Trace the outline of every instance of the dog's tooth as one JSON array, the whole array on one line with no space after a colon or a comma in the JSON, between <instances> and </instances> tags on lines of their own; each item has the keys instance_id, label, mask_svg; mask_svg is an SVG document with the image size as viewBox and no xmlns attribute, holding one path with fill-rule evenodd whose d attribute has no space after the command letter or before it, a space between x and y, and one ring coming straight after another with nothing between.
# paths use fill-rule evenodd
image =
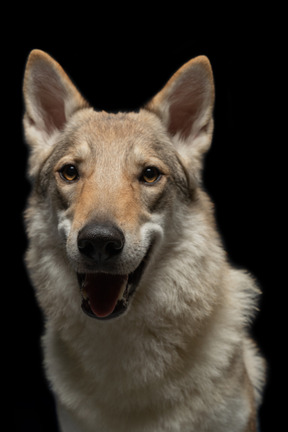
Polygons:
<instances>
[{"instance_id":1,"label":"dog's tooth","mask_svg":"<svg viewBox=\"0 0 288 432\"><path fill-rule=\"evenodd\" d=\"M118 300L121 300L122 299L126 289L128 280L128 275L123 281L120 292L119 293Z\"/></svg>"},{"instance_id":2,"label":"dog's tooth","mask_svg":"<svg viewBox=\"0 0 288 432\"><path fill-rule=\"evenodd\" d=\"M82 287L82 296L84 299L85 300L89 300L88 294L85 288L86 287Z\"/></svg>"}]
</instances>

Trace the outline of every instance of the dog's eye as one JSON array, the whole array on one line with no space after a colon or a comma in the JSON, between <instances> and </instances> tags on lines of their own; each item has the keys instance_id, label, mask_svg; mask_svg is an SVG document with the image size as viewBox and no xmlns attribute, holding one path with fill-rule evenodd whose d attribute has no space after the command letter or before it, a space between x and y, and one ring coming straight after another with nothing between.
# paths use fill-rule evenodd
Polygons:
<instances>
[{"instance_id":1,"label":"dog's eye","mask_svg":"<svg viewBox=\"0 0 288 432\"><path fill-rule=\"evenodd\" d=\"M65 180L69 182L73 182L77 180L78 180L79 176L78 172L75 166L70 164L67 164L62 167L59 172L61 177Z\"/></svg>"},{"instance_id":2,"label":"dog's eye","mask_svg":"<svg viewBox=\"0 0 288 432\"><path fill-rule=\"evenodd\" d=\"M143 172L140 180L147 184L152 184L156 182L161 178L161 174L159 170L155 167L147 167Z\"/></svg>"}]
</instances>

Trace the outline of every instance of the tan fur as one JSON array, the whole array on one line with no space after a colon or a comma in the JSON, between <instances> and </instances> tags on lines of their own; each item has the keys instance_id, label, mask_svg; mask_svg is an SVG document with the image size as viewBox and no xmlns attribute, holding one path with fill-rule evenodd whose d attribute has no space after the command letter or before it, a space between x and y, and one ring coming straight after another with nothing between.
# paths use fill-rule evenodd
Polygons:
<instances>
[{"instance_id":1,"label":"tan fur","mask_svg":"<svg viewBox=\"0 0 288 432\"><path fill-rule=\"evenodd\" d=\"M24 123L26 140L30 146L29 173L35 183L25 215L29 244L25 260L37 297L45 316L46 326L43 342L46 373L55 395L62 432L255 432L257 415L264 379L264 362L247 330L255 312L259 291L251 277L244 271L233 269L228 261L215 226L212 203L201 187L202 159L212 140L214 91L212 70L208 59L202 56L188 62L170 79L164 88L138 113L112 114L94 111L82 97L63 70L48 54L35 50L30 55L25 72L24 93L26 108ZM93 271L128 277L145 261L146 266L124 313L108 321L95 320L83 313L77 273L88 273L88 262L79 249L79 235L88 223L98 227L110 223L123 233L125 243L122 250L107 264L97 262ZM71 182L64 180L60 170L67 164L77 167L78 179ZM151 185L143 180L143 173L147 167L156 167L161 175Z\"/></svg>"}]
</instances>

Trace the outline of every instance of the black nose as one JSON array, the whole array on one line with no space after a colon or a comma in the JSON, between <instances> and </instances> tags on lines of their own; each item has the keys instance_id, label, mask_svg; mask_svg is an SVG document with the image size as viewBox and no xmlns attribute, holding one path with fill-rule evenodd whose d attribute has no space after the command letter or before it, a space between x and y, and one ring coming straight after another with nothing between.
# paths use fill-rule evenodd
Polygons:
<instances>
[{"instance_id":1,"label":"black nose","mask_svg":"<svg viewBox=\"0 0 288 432\"><path fill-rule=\"evenodd\" d=\"M99 263L104 262L114 257L121 252L124 246L125 240L124 234L119 228L112 224L97 224L91 223L84 226L78 235L78 248L81 254Z\"/></svg>"}]
</instances>

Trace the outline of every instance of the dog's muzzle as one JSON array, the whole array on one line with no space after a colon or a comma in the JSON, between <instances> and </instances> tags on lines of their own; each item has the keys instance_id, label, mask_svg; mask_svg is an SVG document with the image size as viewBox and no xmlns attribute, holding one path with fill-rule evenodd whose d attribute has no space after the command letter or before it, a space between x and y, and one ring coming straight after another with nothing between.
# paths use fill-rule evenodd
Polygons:
<instances>
[{"instance_id":1,"label":"dog's muzzle","mask_svg":"<svg viewBox=\"0 0 288 432\"><path fill-rule=\"evenodd\" d=\"M125 236L121 229L112 224L94 224L92 223L87 225L79 232L77 241L78 249L84 261L89 269L88 273L77 273L82 296L82 308L85 313L91 317L103 320L111 319L122 314L127 310L130 298L138 285L144 270L150 254L151 246L138 267L131 274L114 274L115 263L122 253L125 243Z\"/></svg>"}]
</instances>

